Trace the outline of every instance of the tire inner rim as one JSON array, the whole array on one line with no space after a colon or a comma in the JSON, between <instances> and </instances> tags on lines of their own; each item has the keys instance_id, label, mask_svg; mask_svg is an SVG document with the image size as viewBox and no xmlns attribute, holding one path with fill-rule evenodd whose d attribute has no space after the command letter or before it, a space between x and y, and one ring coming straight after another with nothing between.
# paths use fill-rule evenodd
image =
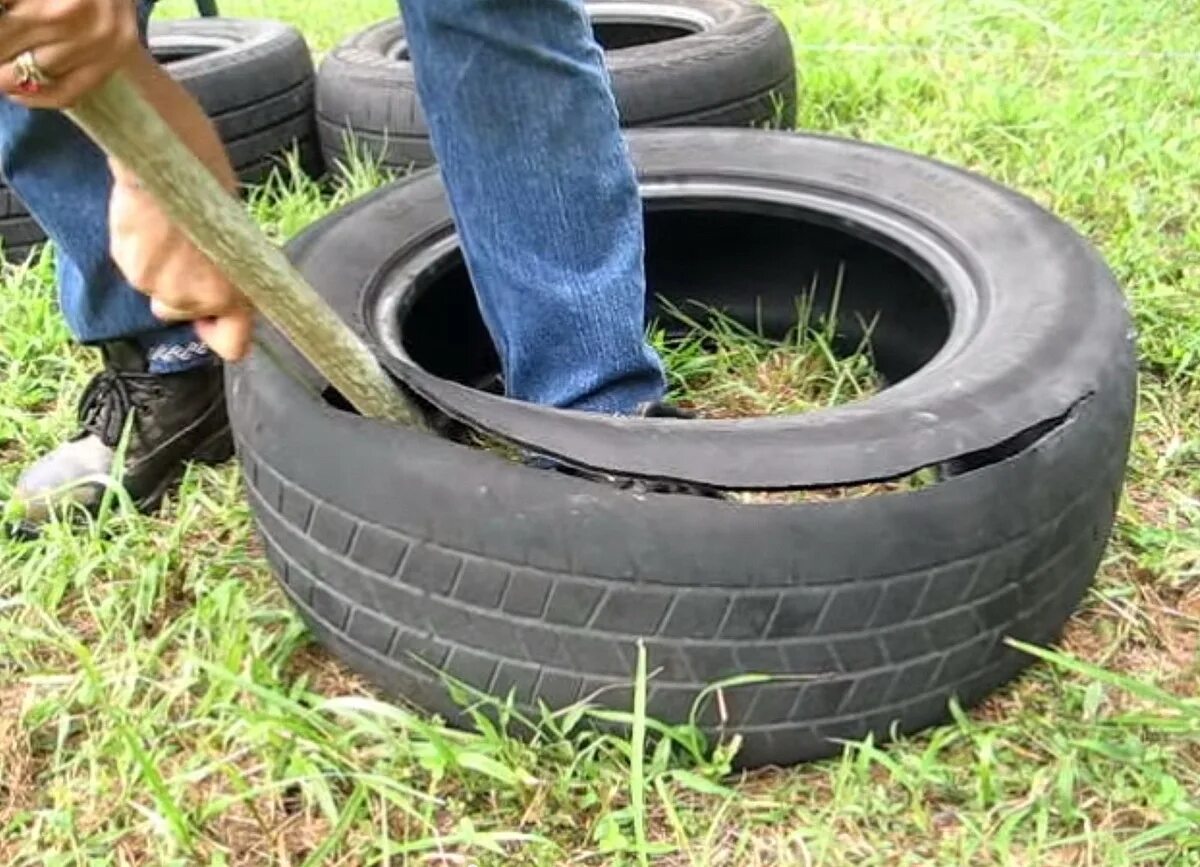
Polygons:
<instances>
[{"instance_id":1,"label":"tire inner rim","mask_svg":"<svg viewBox=\"0 0 1200 867\"><path fill-rule=\"evenodd\" d=\"M927 400L955 379L947 365L973 346L973 337L982 327L985 283L952 230L881 202L813 184L782 184L716 174L685 179L649 176L642 185L647 213L647 266L651 317L656 317L658 295L677 305L693 300L775 337L795 325L799 300L816 285L815 299L808 302L817 317L832 306L833 286L840 286L836 322L841 335L834 352L857 349L866 323L870 323L870 347L884 388L854 403L798 414L685 422L620 418L541 407L487 393L499 364L482 322L448 213L441 216L379 266L360 294L360 316L385 366L400 380L456 420L525 448L602 475L687 481L732 490L792 490L893 480L971 452L952 429L937 435L942 416ZM1025 425L977 446L988 450L1025 432ZM726 462L731 442L724 437L736 431L739 456ZM846 439L847 429L866 439Z\"/></svg>"},{"instance_id":2,"label":"tire inner rim","mask_svg":"<svg viewBox=\"0 0 1200 867\"><path fill-rule=\"evenodd\" d=\"M941 366L969 338L978 319L979 303L970 275L943 242L905 219L816 192L777 190L720 182L643 183L646 210L647 315L651 321L661 316L663 299L702 319L705 310L715 310L776 340L797 325L799 306L810 295L813 313L820 318L836 308L837 351L851 353L868 337L877 370L887 389ZM437 377L472 387L489 380L499 371L499 361L481 315L453 229L411 255L393 263L376 283L370 326L388 356L414 364ZM682 330L670 316L660 317L669 332Z\"/></svg>"},{"instance_id":3,"label":"tire inner rim","mask_svg":"<svg viewBox=\"0 0 1200 867\"><path fill-rule=\"evenodd\" d=\"M212 54L235 46L236 42L229 39L211 35L199 34L156 36L152 30L150 44L151 55L161 64L173 64Z\"/></svg>"},{"instance_id":4,"label":"tire inner rim","mask_svg":"<svg viewBox=\"0 0 1200 867\"><path fill-rule=\"evenodd\" d=\"M596 40L605 51L614 51L662 43L704 32L716 26L717 22L713 17L698 10L668 4L654 3L601 3L588 3L587 8ZM394 60L411 63L411 52L406 38L399 38L386 47L385 55Z\"/></svg>"}]
</instances>

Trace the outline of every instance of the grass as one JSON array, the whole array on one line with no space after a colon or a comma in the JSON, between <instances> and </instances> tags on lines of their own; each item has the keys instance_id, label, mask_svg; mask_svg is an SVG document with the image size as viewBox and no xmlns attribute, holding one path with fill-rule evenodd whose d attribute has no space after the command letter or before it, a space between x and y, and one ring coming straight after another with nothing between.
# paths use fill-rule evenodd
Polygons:
<instances>
[{"instance_id":1,"label":"grass","mask_svg":"<svg viewBox=\"0 0 1200 867\"><path fill-rule=\"evenodd\" d=\"M1127 495L1100 579L1059 649L1025 679L950 725L886 748L855 743L829 763L728 779L728 753L700 747L686 728L660 738L651 719L632 739L587 735L583 708L524 722L538 733L526 744L481 721L475 733L452 732L410 710L374 703L366 686L315 648L271 581L254 542L236 470L194 470L162 516L134 517L115 499L103 522L76 534L56 527L33 545L0 544L0 863L7 865L359 864L970 865L1188 865L1200 863L1200 673L1200 301L1200 107L1199 6L1162 0L879 0L873 3L773 0L793 32L801 78L801 126L880 141L966 165L1024 191L1061 214L1099 245L1129 294L1141 337L1143 389ZM54 304L50 259L4 273L0 297L0 500L6 497L21 466L71 430L73 404L96 361L71 346ZM796 352L747 340L725 341L743 361L707 360L677 382L713 406L774 408L812 395L779 394L792 372L758 383L756 370L795 362ZM223 0L227 12L285 17L303 25L316 48L392 10L391 3ZM365 174L331 200L306 184L276 185L255 202L255 213L278 238L371 185ZM163 0L166 14L187 12L185 0ZM844 366L815 367L827 386Z\"/></svg>"},{"instance_id":2,"label":"grass","mask_svg":"<svg viewBox=\"0 0 1200 867\"><path fill-rule=\"evenodd\" d=\"M797 413L841 405L870 396L883 387L872 361L869 323L862 341L849 351L838 342L839 282L830 311L822 316L815 316L812 291L798 290L795 325L782 338L772 339L759 327L746 326L719 311L692 304L682 307L662 301L663 312L651 326L649 340L664 358L669 377L669 399L707 418L735 418Z\"/></svg>"}]
</instances>

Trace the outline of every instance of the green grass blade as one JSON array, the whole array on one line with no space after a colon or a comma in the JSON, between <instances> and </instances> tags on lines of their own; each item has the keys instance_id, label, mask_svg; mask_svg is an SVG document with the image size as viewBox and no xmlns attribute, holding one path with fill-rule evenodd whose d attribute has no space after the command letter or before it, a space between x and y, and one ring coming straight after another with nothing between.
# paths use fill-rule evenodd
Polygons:
<instances>
[{"instance_id":1,"label":"green grass blade","mask_svg":"<svg viewBox=\"0 0 1200 867\"><path fill-rule=\"evenodd\" d=\"M630 808L632 813L636 848L639 862L644 865L648 864L648 841L646 823L646 787L645 770L647 699L647 654L644 641L639 640L634 694L633 727L631 735L630 780Z\"/></svg>"}]
</instances>

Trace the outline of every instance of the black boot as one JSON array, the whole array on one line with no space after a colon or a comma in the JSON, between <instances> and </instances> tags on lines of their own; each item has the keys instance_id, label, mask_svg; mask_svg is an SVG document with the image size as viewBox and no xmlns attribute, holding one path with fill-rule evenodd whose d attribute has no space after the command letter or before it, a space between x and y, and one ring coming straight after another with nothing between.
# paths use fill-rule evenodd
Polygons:
<instances>
[{"instance_id":1,"label":"black boot","mask_svg":"<svg viewBox=\"0 0 1200 867\"><path fill-rule=\"evenodd\" d=\"M222 368L216 364L176 374L160 375L147 373L145 357L135 343L115 342L101 347L106 369L88 385L79 406L80 431L76 436L28 468L18 481L14 497L23 507L23 519L28 530L46 521L52 511L72 501L92 510L100 503L104 487L91 480L98 475L115 476L116 451L130 417L133 421L120 482L141 511L152 511L181 477L188 461L216 464L229 460L234 450L226 411Z\"/></svg>"}]
</instances>

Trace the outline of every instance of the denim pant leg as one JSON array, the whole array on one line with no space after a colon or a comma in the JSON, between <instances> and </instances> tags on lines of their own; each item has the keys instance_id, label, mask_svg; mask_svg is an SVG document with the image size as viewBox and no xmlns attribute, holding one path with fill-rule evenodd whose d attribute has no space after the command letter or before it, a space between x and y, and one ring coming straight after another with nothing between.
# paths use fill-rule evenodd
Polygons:
<instances>
[{"instance_id":1,"label":"denim pant leg","mask_svg":"<svg viewBox=\"0 0 1200 867\"><path fill-rule=\"evenodd\" d=\"M401 0L422 103L465 253L486 322L500 352L511 397L559 407L614 413L630 412L640 403L661 399L665 385L661 361L645 341L644 219L633 167L623 139L602 51L595 40L581 0Z\"/></svg>"},{"instance_id":2,"label":"denim pant leg","mask_svg":"<svg viewBox=\"0 0 1200 867\"><path fill-rule=\"evenodd\" d=\"M127 284L109 256L108 207L112 181L105 156L77 127L58 112L31 111L0 97L0 169L57 247L58 284L61 307L70 329L81 343L92 344L122 339L137 341L146 352L152 373L169 373L211 363L213 357L188 326L167 327L151 314L148 299ZM152 2L141 3L143 28L149 17Z\"/></svg>"}]
</instances>

